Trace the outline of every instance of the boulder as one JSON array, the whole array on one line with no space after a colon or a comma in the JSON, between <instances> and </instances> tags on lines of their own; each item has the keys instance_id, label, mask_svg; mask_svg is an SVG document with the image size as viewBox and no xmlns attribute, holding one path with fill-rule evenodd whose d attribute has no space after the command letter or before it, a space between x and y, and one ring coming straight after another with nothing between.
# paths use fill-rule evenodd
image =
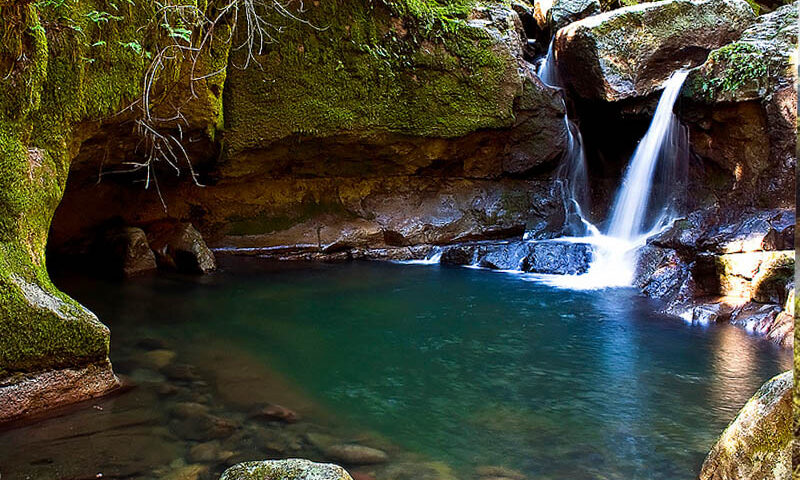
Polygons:
<instances>
[{"instance_id":1,"label":"boulder","mask_svg":"<svg viewBox=\"0 0 800 480\"><path fill-rule=\"evenodd\" d=\"M716 257L716 274L720 290L709 292L729 296L735 296L763 303L774 303L782 306L786 301L788 294L788 285L792 281L794 273L794 251L783 251L779 252L752 252L720 255Z\"/></svg>"},{"instance_id":2,"label":"boulder","mask_svg":"<svg viewBox=\"0 0 800 480\"><path fill-rule=\"evenodd\" d=\"M443 250L440 259L440 264L445 265L461 266L466 265L471 265L473 262L475 250L475 246L464 245L448 246Z\"/></svg>"},{"instance_id":3,"label":"boulder","mask_svg":"<svg viewBox=\"0 0 800 480\"><path fill-rule=\"evenodd\" d=\"M533 15L540 29L551 32L554 34L561 28L571 23L602 12L601 3L597 0L562 0L546 1L538 0L534 2L534 8Z\"/></svg>"},{"instance_id":4,"label":"boulder","mask_svg":"<svg viewBox=\"0 0 800 480\"><path fill-rule=\"evenodd\" d=\"M536 273L564 275L574 275L585 273L588 269L593 257L593 247L588 244L557 241L540 241L533 242L532 251L523 261L522 269L527 272Z\"/></svg>"},{"instance_id":5,"label":"boulder","mask_svg":"<svg viewBox=\"0 0 800 480\"><path fill-rule=\"evenodd\" d=\"M232 466L223 473L219 480L352 480L349 474L341 467L331 464L316 463L302 459L288 459L284 460L276 460L245 462Z\"/></svg>"},{"instance_id":6,"label":"boulder","mask_svg":"<svg viewBox=\"0 0 800 480\"><path fill-rule=\"evenodd\" d=\"M756 392L720 437L704 461L699 478L701 480L789 480L792 475L791 458L793 373L789 371L770 380Z\"/></svg>"},{"instance_id":7,"label":"boulder","mask_svg":"<svg viewBox=\"0 0 800 480\"><path fill-rule=\"evenodd\" d=\"M191 223L166 221L147 226L147 238L152 249L155 253L159 266L187 273L208 273L216 269L215 256L208 247L200 234Z\"/></svg>"},{"instance_id":8,"label":"boulder","mask_svg":"<svg viewBox=\"0 0 800 480\"><path fill-rule=\"evenodd\" d=\"M702 64L711 51L737 39L755 19L754 10L743 0L666 0L658 2L644 3L615 10L572 23L558 31L555 41L555 55L559 71L567 86L581 98L611 102L638 97L644 97L658 90L666 79L676 70Z\"/></svg>"},{"instance_id":9,"label":"boulder","mask_svg":"<svg viewBox=\"0 0 800 480\"><path fill-rule=\"evenodd\" d=\"M744 31L738 39L712 51L705 62L688 76L684 90L685 95L696 100L710 103L727 102L739 102L762 99L773 93L793 85L794 72L792 62L796 51L798 38L798 10L799 2L789 5L785 5L775 11L758 17L756 21Z\"/></svg>"},{"instance_id":10,"label":"boulder","mask_svg":"<svg viewBox=\"0 0 800 480\"><path fill-rule=\"evenodd\" d=\"M527 242L512 242L509 243L487 246L484 253L480 256L478 264L482 267L486 268L502 270L522 270L524 263L533 250L533 243Z\"/></svg>"},{"instance_id":11,"label":"boulder","mask_svg":"<svg viewBox=\"0 0 800 480\"><path fill-rule=\"evenodd\" d=\"M113 274L129 277L152 271L157 268L156 258L148 243L146 234L142 229L134 227L114 227L104 232L98 241L97 250L104 269Z\"/></svg>"}]
</instances>

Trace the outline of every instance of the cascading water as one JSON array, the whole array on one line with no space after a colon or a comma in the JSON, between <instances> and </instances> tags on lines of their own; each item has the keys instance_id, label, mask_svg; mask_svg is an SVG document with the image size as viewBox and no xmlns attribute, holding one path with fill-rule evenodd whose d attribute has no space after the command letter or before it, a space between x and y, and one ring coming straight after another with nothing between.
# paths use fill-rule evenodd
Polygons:
<instances>
[{"instance_id":1,"label":"cascading water","mask_svg":"<svg viewBox=\"0 0 800 480\"><path fill-rule=\"evenodd\" d=\"M570 120L565 112L564 120L566 125L567 141L567 149L558 172L556 186L560 189L559 193L564 200L565 220L564 230L573 235L582 235L586 233L588 224L584 219L583 212L588 206L588 176L582 136L576 124ZM546 57L539 63L537 74L542 82L551 87L561 89L559 78L555 62L554 49L554 41L551 40Z\"/></svg>"},{"instance_id":2,"label":"cascading water","mask_svg":"<svg viewBox=\"0 0 800 480\"><path fill-rule=\"evenodd\" d=\"M647 132L640 142L625 173L623 181L612 208L608 225L604 234L592 228L590 237L563 239L569 241L594 244L595 249L593 262L585 275L549 279L551 283L570 288L588 289L631 285L633 279L638 250L648 238L672 222L671 202L669 197L653 198L653 186L658 164L664 172L675 171L681 165L686 133L672 110L688 73L688 71L678 71L667 80L653 119Z\"/></svg>"},{"instance_id":3,"label":"cascading water","mask_svg":"<svg viewBox=\"0 0 800 480\"><path fill-rule=\"evenodd\" d=\"M673 160L679 153L673 150L678 143L673 139L680 134L681 126L673 111L673 107L684 82L688 75L688 71L678 71L664 83L664 91L659 102L652 122L647 132L637 147L611 211L610 222L608 228L608 236L628 240L635 240L645 231L650 231L664 221L666 212L649 228L644 228L648 209L656 165L660 155Z\"/></svg>"}]
</instances>

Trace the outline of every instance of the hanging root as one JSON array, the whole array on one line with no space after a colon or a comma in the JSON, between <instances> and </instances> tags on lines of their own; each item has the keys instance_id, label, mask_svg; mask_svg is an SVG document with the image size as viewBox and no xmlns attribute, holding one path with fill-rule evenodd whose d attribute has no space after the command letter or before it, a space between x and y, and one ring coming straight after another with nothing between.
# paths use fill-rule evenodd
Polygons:
<instances>
[{"instance_id":1,"label":"hanging root","mask_svg":"<svg viewBox=\"0 0 800 480\"><path fill-rule=\"evenodd\" d=\"M135 112L135 133L141 138L136 151L142 154L142 161L124 163L125 168L106 172L100 171L98 181L107 174L144 172L144 188L154 186L165 210L166 206L158 184L156 169L160 163L166 165L179 176L186 167L195 185L202 186L184 145L183 129L190 125L182 113L185 104L199 97L195 89L195 84L222 73L226 67L214 72L197 72L200 61L210 48L220 25L227 24L232 26L223 41L232 45L233 49L245 51L243 63L235 67L244 69L254 63L260 66L257 58L263 54L265 45L276 42L285 26L279 23L283 19L299 22L317 30L322 30L299 16L306 11L302 1L290 0L225 0L224 5L216 9L213 16L209 17L196 6L175 4L161 4L146 28L162 39L145 72L141 96L121 112ZM167 81L169 73L188 71L189 96L175 105L170 98L174 89L179 86L179 80Z\"/></svg>"}]
</instances>

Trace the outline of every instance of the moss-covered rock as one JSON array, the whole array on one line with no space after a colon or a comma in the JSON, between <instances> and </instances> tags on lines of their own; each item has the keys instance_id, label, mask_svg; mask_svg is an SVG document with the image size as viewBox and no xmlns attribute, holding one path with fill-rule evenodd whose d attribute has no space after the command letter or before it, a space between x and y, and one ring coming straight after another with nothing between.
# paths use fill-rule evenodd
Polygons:
<instances>
[{"instance_id":1,"label":"moss-covered rock","mask_svg":"<svg viewBox=\"0 0 800 480\"><path fill-rule=\"evenodd\" d=\"M402 156L401 147L413 139L455 139L487 129L507 129L524 124L525 138L510 138L507 144L536 142L536 148L501 148L495 160L498 164L509 158L510 169L523 171L558 158L567 142L563 117L563 103L554 92L534 80L521 62L524 33L517 13L498 2L364 2L359 0L339 0L311 5L302 13L304 23L278 18L274 21L287 24L279 42L266 45L254 68L240 69L246 62L246 51L233 52L225 96L225 177L247 174L270 167L280 174L299 160L283 145L337 138L344 144L371 144L373 158ZM353 155L331 149L317 162L339 175L351 175L335 165L338 159ZM455 154L452 148L427 153L426 162L447 160ZM359 165L359 174L371 171L372 165ZM404 160L413 166L413 155ZM519 157L526 157L520 166Z\"/></svg>"},{"instance_id":2,"label":"moss-covered rock","mask_svg":"<svg viewBox=\"0 0 800 480\"><path fill-rule=\"evenodd\" d=\"M705 460L700 475L700 480L787 480L791 478L792 471L790 446L792 438L792 401L793 381L792 372L788 371L770 380L755 394L721 436Z\"/></svg>"},{"instance_id":3,"label":"moss-covered rock","mask_svg":"<svg viewBox=\"0 0 800 480\"><path fill-rule=\"evenodd\" d=\"M707 162L706 172L716 168L722 174L720 188L715 188L713 194L721 204L738 208L745 204L766 207L784 206L794 208L795 190L797 92L794 86L796 75L796 48L798 36L798 3L762 16L744 32L739 40L711 52L707 61L690 74L684 87L681 118L690 128L690 137L693 150ZM702 179L696 190L707 190L714 187Z\"/></svg>"},{"instance_id":4,"label":"moss-covered rock","mask_svg":"<svg viewBox=\"0 0 800 480\"><path fill-rule=\"evenodd\" d=\"M242 463L232 466L223 473L219 480L352 480L349 474L339 465L316 463L302 459L287 459L283 460L255 461Z\"/></svg>"},{"instance_id":5,"label":"moss-covered rock","mask_svg":"<svg viewBox=\"0 0 800 480\"><path fill-rule=\"evenodd\" d=\"M623 8L575 22L560 30L556 39L555 54L560 73L570 88L582 98L595 100L612 101L646 96L656 91L671 74L678 69L701 64L711 50L718 48L736 39L756 19L752 9L744 0L665 0Z\"/></svg>"},{"instance_id":6,"label":"moss-covered rock","mask_svg":"<svg viewBox=\"0 0 800 480\"><path fill-rule=\"evenodd\" d=\"M108 362L109 330L90 312L57 289L50 281L44 256L51 220L64 192L71 163L82 141L95 131L98 123L119 113L141 94L144 75L157 43L149 27L158 6L150 1L113 5L103 1L42 1L35 3L15 0L0 3L0 65L5 73L0 80L0 380L0 401L28 405L16 414L29 414L60 403L47 392L49 378L52 392L70 390L63 397L74 402L116 387ZM18 388L22 379L35 377L41 380L36 390ZM20 395L35 395L49 401L29 404Z\"/></svg>"},{"instance_id":7,"label":"moss-covered rock","mask_svg":"<svg viewBox=\"0 0 800 480\"><path fill-rule=\"evenodd\" d=\"M683 94L696 100L712 103L721 102L740 102L750 100L764 99L769 95L793 84L795 73L796 52L798 37L798 10L800 2L796 2L792 5L786 5L769 14L760 16L754 24L745 30L739 39L711 52L706 62L689 75Z\"/></svg>"}]
</instances>

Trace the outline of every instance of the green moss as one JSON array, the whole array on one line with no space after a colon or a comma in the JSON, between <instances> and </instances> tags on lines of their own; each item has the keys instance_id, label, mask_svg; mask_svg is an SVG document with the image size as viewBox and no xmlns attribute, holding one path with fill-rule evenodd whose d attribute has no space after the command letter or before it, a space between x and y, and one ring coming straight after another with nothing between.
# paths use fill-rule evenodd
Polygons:
<instances>
[{"instance_id":1,"label":"green moss","mask_svg":"<svg viewBox=\"0 0 800 480\"><path fill-rule=\"evenodd\" d=\"M313 218L328 214L341 218L353 217L341 204L326 202L304 202L282 213L271 213L263 212L254 216L240 217L235 216L227 219L227 235L259 235L287 229L293 226L304 222Z\"/></svg>"},{"instance_id":2,"label":"green moss","mask_svg":"<svg viewBox=\"0 0 800 480\"><path fill-rule=\"evenodd\" d=\"M748 43L735 42L713 51L709 56L709 63L723 65L722 75L710 77L705 77L699 87L701 94L710 98L722 92L734 92L750 84L767 83L768 68L763 59L764 52L755 46Z\"/></svg>"},{"instance_id":3,"label":"green moss","mask_svg":"<svg viewBox=\"0 0 800 480\"><path fill-rule=\"evenodd\" d=\"M226 134L224 138L228 155L252 148L264 148L275 140L301 134L324 136L355 132L361 135L387 131L418 136L454 137L479 129L505 127L514 123L513 100L521 91L516 60L499 41L490 37L485 29L469 25L465 17L475 2L396 2L386 5L349 0L335 0L308 7L303 16L312 26L296 22L287 23L278 43L269 45L258 59L261 68L238 69L245 61L243 51L233 52L225 100ZM441 26L453 22L459 25L457 34Z\"/></svg>"}]
</instances>

